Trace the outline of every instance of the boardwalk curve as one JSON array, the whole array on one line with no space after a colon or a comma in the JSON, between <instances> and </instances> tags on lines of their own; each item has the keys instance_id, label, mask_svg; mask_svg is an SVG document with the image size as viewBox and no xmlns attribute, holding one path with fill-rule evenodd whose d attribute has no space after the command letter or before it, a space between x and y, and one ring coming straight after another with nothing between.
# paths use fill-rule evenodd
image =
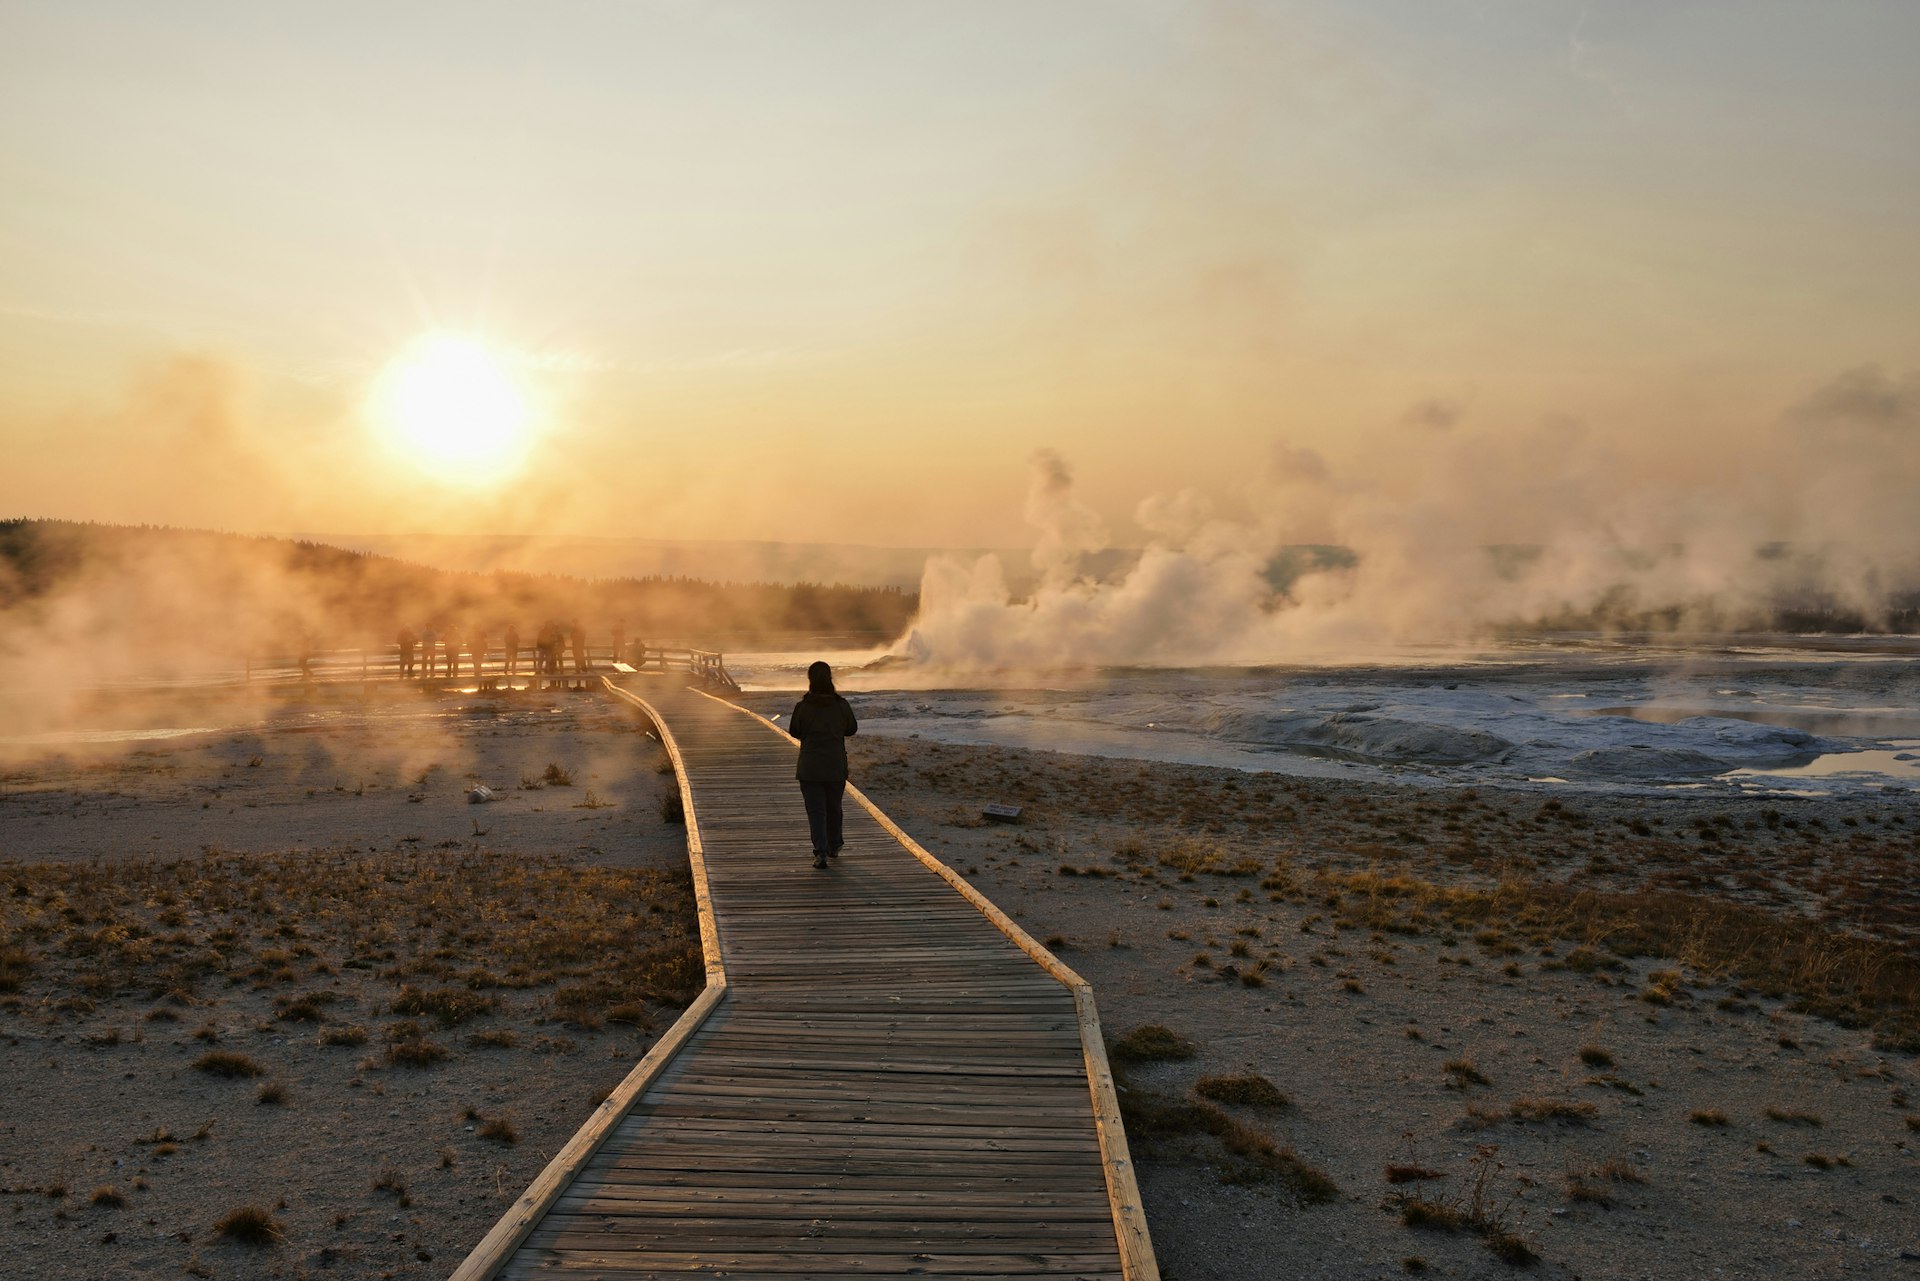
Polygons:
<instances>
[{"instance_id":1,"label":"boardwalk curve","mask_svg":"<svg viewBox=\"0 0 1920 1281\"><path fill-rule=\"evenodd\" d=\"M608 686L653 719L679 771L709 986L560 1152L454 1274L456 1281L558 1274L627 1278L705 1274L745 1281L806 1276L1074 1277L1158 1281L1089 986L852 788L844 854L828 872L813 871L792 778L793 740L755 714L660 678Z\"/></svg>"}]
</instances>

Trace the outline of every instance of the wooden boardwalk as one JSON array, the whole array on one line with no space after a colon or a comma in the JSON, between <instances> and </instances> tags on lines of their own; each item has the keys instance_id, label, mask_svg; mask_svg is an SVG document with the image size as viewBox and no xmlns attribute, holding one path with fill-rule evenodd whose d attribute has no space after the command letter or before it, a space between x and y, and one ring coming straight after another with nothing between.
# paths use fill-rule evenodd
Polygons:
<instances>
[{"instance_id":1,"label":"wooden boardwalk","mask_svg":"<svg viewBox=\"0 0 1920 1281\"><path fill-rule=\"evenodd\" d=\"M710 986L454 1274L458 1281L557 1274L622 1278L704 1275L726 1278L1038 1276L1158 1281L1088 987L854 792L849 791L845 851L829 871L814 871L793 769L793 741L754 715L661 678L633 678L620 694L652 714L680 768Z\"/></svg>"}]
</instances>

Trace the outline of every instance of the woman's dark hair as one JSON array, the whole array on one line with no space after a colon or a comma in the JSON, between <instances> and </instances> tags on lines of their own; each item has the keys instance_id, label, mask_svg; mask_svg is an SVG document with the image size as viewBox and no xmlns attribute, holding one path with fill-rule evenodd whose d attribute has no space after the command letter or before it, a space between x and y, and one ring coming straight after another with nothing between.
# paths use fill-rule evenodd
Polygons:
<instances>
[{"instance_id":1,"label":"woman's dark hair","mask_svg":"<svg viewBox=\"0 0 1920 1281\"><path fill-rule=\"evenodd\" d=\"M810 665L807 672L809 693L819 693L832 694L836 692L832 676L832 670L829 664L823 661L816 661Z\"/></svg>"}]
</instances>

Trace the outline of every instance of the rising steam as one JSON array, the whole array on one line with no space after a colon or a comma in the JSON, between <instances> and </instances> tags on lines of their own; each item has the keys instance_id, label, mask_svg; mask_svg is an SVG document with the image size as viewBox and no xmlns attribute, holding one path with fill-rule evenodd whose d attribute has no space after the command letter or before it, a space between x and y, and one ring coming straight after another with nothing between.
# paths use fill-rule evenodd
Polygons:
<instances>
[{"instance_id":1,"label":"rising steam","mask_svg":"<svg viewBox=\"0 0 1920 1281\"><path fill-rule=\"evenodd\" d=\"M1076 497L1067 461L1047 450L1033 456L1027 515L1036 532L1031 591L1015 590L999 557L931 560L924 574L919 617L894 652L949 669L1338 661L1409 644L1478 646L1511 629L1715 631L1853 626L1881 629L1910 622L1920 571L1920 376L1898 379L1870 366L1842 374L1751 438L1708 448L1601 441L1575 422L1551 422L1522 438L1456 432L1418 405L1398 450L1415 464L1404 472L1341 473L1314 451L1277 444L1244 514L1224 517L1191 491L1145 499L1134 515L1147 537L1137 557L1116 571L1096 563L1107 536L1099 517Z\"/></svg>"}]
</instances>

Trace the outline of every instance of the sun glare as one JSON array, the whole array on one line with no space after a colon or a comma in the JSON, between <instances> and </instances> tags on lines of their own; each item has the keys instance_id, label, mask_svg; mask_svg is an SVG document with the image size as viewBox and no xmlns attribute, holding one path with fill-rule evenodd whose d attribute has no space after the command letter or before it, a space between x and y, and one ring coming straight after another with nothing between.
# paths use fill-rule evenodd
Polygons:
<instances>
[{"instance_id":1,"label":"sun glare","mask_svg":"<svg viewBox=\"0 0 1920 1281\"><path fill-rule=\"evenodd\" d=\"M372 420L383 441L397 454L433 477L473 486L496 483L519 470L533 443L537 415L528 391L497 352L471 337L433 331L414 340L384 369L373 392Z\"/></svg>"}]
</instances>

